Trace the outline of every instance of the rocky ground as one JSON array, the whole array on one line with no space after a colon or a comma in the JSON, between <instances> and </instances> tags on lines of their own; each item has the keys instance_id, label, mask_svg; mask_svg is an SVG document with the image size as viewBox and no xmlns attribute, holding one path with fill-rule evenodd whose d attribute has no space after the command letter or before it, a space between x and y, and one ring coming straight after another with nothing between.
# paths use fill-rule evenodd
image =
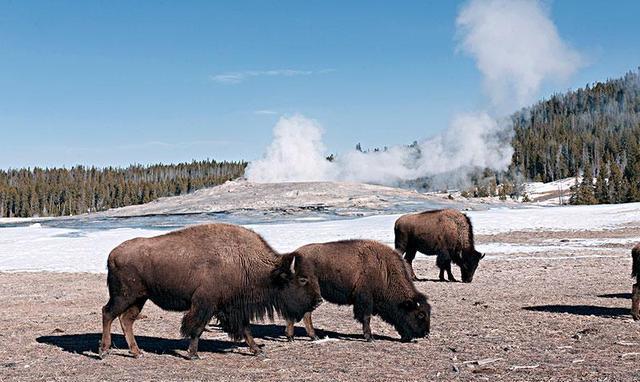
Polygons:
<instances>
[{"instance_id":1,"label":"rocky ground","mask_svg":"<svg viewBox=\"0 0 640 382\"><path fill-rule=\"evenodd\" d=\"M101 329L100 309L107 299L105 275L60 273L0 273L0 381L31 380L248 380L282 381L287 380L375 380L604 381L631 381L640 379L640 327L629 315L631 286L629 249L614 243L584 257L571 252L539 253L532 257L522 252L483 260L472 284L434 282L438 272L432 261L417 261L417 273L426 279L416 285L429 296L433 308L431 337L411 343L401 343L394 329L375 318L371 325L377 337L373 343L363 342L360 325L353 320L349 308L324 303L315 313L314 322L324 340L316 342L304 338L304 329L298 328L299 339L292 343L284 341L282 321L255 323L253 331L267 356L252 356L244 344L233 343L214 326L203 337L199 361L185 360L187 343L177 336L181 314L164 312L149 302L143 312L148 317L136 322L135 331L145 355L141 360L130 357L118 325L114 325L116 350L106 360L99 360L96 353ZM480 243L498 243L502 241L534 243L552 239L591 237L587 232L543 233L516 232L506 235L478 236ZM604 237L638 237L639 228L626 228L597 234Z\"/></svg>"}]
</instances>

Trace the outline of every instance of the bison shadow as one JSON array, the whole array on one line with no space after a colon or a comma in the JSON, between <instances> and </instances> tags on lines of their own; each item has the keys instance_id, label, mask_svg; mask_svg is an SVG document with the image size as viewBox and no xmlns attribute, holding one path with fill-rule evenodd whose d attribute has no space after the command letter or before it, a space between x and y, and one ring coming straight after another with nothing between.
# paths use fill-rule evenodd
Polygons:
<instances>
[{"instance_id":1,"label":"bison shadow","mask_svg":"<svg viewBox=\"0 0 640 382\"><path fill-rule=\"evenodd\" d=\"M85 333L81 334L49 335L37 337L36 342L56 346L66 352L83 355L90 358L99 359L97 352L102 333ZM189 339L174 339L136 335L136 341L143 352L159 355L170 355L181 358L187 357L177 352L187 350ZM245 343L241 342L226 341L206 338L205 333L199 342L198 352L224 353L231 352L235 349L247 347ZM264 340L286 342L285 326L270 324L254 324L251 328L255 338ZM317 334L322 338L326 336L342 340L359 341L365 341L362 334L340 333L328 330L316 329ZM124 336L119 334L112 334L112 348L117 349L129 349ZM297 326L294 333L297 340L307 340L305 328ZM374 339L393 341L400 341L400 339L381 335L374 335ZM206 332L224 333L220 330L216 330L213 324ZM250 352L237 354L250 355Z\"/></svg>"},{"instance_id":2,"label":"bison shadow","mask_svg":"<svg viewBox=\"0 0 640 382\"><path fill-rule=\"evenodd\" d=\"M278 341L288 341L284 335L285 329L283 326L272 324L254 324L252 327L252 332L255 338L259 338L267 340ZM315 328L316 334L321 338L327 337L335 339L351 341L360 341L365 342L363 334L343 333L323 329ZM294 330L294 335L297 340L304 340L308 338L305 329L301 326L296 326ZM380 340L401 342L401 338L395 338L384 335L379 335L373 334L374 340Z\"/></svg>"},{"instance_id":3,"label":"bison shadow","mask_svg":"<svg viewBox=\"0 0 640 382\"><path fill-rule=\"evenodd\" d=\"M86 333L84 334L52 335L37 337L36 342L57 346L64 351L71 353L80 354L92 358L99 359L97 352L102 333ZM136 341L143 352L160 355L170 355L182 358L186 358L185 356L178 353L177 350L186 351L189 341L186 339L171 339L136 335ZM199 351L206 352L224 353L246 345L239 343L207 339L201 339L199 342ZM112 347L115 349L128 349L124 336L119 334L112 334Z\"/></svg>"},{"instance_id":4,"label":"bison shadow","mask_svg":"<svg viewBox=\"0 0 640 382\"><path fill-rule=\"evenodd\" d=\"M609 294L605 294L599 295L596 297L607 298L612 298L627 299L631 299L632 297L631 293L613 293Z\"/></svg>"},{"instance_id":5,"label":"bison shadow","mask_svg":"<svg viewBox=\"0 0 640 382\"><path fill-rule=\"evenodd\" d=\"M541 306L535 306L523 307L524 310L538 312L561 313L565 313L586 316L595 316L613 318L631 314L629 308L606 307L586 305L543 305Z\"/></svg>"}]
</instances>

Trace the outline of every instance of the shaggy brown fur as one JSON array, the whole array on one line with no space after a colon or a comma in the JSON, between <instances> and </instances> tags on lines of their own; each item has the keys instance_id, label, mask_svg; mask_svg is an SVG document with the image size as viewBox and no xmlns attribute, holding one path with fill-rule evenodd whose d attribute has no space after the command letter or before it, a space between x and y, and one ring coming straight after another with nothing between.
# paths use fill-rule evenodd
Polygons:
<instances>
[{"instance_id":1,"label":"shaggy brown fur","mask_svg":"<svg viewBox=\"0 0 640 382\"><path fill-rule=\"evenodd\" d=\"M139 238L125 241L109 254L107 279L110 299L103 309L103 335L100 351L101 356L107 354L111 344L110 330L112 321L118 316L131 352L136 356L141 354L133 335L132 325L148 298L164 310L187 311L182 320L181 334L190 338L189 356L196 359L198 340L206 325L213 316L217 317L223 329L235 340L244 338L254 353L260 352L252 337L249 326L251 320L267 317L272 319L275 312L289 319L301 319L305 313L314 309L321 301L318 283L314 273L305 260L296 254L278 255L257 233L241 227L227 224L208 224L188 228L152 238Z\"/></svg>"},{"instance_id":2,"label":"shaggy brown fur","mask_svg":"<svg viewBox=\"0 0 640 382\"><path fill-rule=\"evenodd\" d=\"M311 244L299 248L295 251L314 266L322 296L327 301L342 305L353 305L354 318L363 324L364 338L369 341L373 339L369 322L372 315L379 315L382 319L395 327L404 341L428 335L430 328L430 307L425 296L417 291L412 281L409 268L393 249L381 243L368 240L351 240L317 244ZM306 313L305 318L305 326L310 337L316 338L311 319L311 313ZM287 335L289 339L293 339L293 330L294 320L288 320Z\"/></svg>"},{"instance_id":3,"label":"shaggy brown fur","mask_svg":"<svg viewBox=\"0 0 640 382\"><path fill-rule=\"evenodd\" d=\"M632 288L632 306L631 313L635 321L640 319L640 244L637 244L632 250L632 277L636 278L636 282Z\"/></svg>"},{"instance_id":4,"label":"shaggy brown fur","mask_svg":"<svg viewBox=\"0 0 640 382\"><path fill-rule=\"evenodd\" d=\"M456 210L450 209L444 209L404 215L395 222L395 247L398 252L405 255L405 259L410 265L413 279L417 280L412 265L415 256L418 251L426 255L437 255L436 264L440 269L439 280L445 281L444 274L446 270L449 281L456 281L451 272L451 261L461 267L462 282L471 282L479 262L484 256L475 250L474 246L473 229L470 219L464 214Z\"/></svg>"}]
</instances>

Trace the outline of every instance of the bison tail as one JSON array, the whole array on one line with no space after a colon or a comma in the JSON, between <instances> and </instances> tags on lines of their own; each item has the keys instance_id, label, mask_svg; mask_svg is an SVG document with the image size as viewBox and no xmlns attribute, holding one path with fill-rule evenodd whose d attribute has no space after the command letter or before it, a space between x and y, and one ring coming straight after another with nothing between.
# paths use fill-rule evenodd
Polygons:
<instances>
[{"instance_id":1,"label":"bison tail","mask_svg":"<svg viewBox=\"0 0 640 382\"><path fill-rule=\"evenodd\" d=\"M394 228L394 229L395 242L394 240L394 242L395 250L401 254L401 255L405 253L406 252L407 242L407 238L406 236L398 226L397 222Z\"/></svg>"}]
</instances>

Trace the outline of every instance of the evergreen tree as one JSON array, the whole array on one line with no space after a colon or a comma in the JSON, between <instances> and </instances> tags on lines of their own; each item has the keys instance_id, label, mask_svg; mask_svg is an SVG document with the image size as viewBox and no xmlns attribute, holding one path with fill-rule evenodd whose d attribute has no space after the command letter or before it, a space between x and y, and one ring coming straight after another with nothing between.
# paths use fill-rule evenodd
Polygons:
<instances>
[{"instance_id":1,"label":"evergreen tree","mask_svg":"<svg viewBox=\"0 0 640 382\"><path fill-rule=\"evenodd\" d=\"M587 164L584 169L582 182L577 185L577 189L575 193L575 197L573 200L573 204L580 205L584 205L597 204L597 201L594 194L593 177L591 166Z\"/></svg>"},{"instance_id":2,"label":"evergreen tree","mask_svg":"<svg viewBox=\"0 0 640 382\"><path fill-rule=\"evenodd\" d=\"M594 193L596 199L599 204L605 204L609 203L609 194L607 182L607 176L608 178L607 169L608 171L605 161L601 161L599 171L598 169L598 174L595 187L595 195Z\"/></svg>"}]
</instances>

